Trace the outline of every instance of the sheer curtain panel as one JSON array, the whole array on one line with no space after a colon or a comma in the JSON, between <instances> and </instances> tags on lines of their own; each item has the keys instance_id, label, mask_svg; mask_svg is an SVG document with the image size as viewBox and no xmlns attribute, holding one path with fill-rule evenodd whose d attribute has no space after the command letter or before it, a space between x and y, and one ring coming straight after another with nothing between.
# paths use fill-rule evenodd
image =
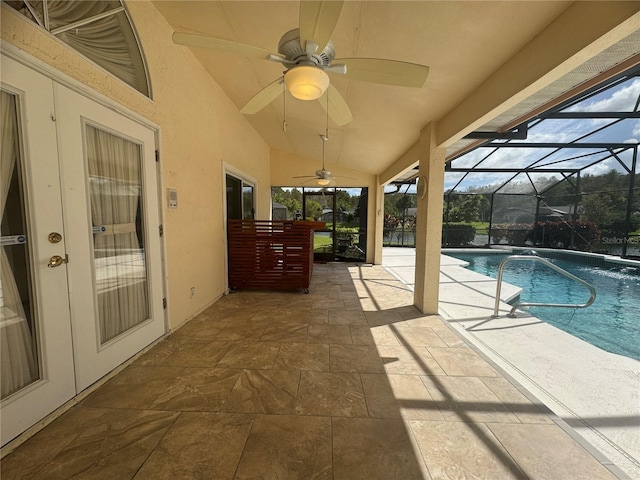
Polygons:
<instances>
[{"instance_id":1,"label":"sheer curtain panel","mask_svg":"<svg viewBox=\"0 0 640 480\"><path fill-rule=\"evenodd\" d=\"M15 232L5 232L8 222L7 200L10 190L13 195L23 196L19 183L19 177L15 174L18 161L19 146L15 96L0 90L1 150L0 164L1 180L0 196L2 216L2 245L0 252L1 281L0 286L0 341L1 363L1 398L5 398L38 378L37 365L33 343L32 330L28 323L22 298L16 282L15 273L18 269L26 270L29 266L16 260L8 253L8 245L12 243L12 238L16 237ZM26 244L22 243L16 246L26 249ZM26 226L20 217L21 229ZM23 216L21 212L16 212L18 217ZM26 238L26 232L22 231L22 236ZM29 277L22 271L24 279Z\"/></svg>"}]
</instances>

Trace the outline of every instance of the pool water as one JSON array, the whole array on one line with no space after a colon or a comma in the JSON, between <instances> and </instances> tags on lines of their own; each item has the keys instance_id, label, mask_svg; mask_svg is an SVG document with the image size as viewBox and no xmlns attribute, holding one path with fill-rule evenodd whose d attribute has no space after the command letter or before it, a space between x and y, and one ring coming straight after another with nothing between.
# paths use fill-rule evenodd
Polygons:
<instances>
[{"instance_id":1,"label":"pool water","mask_svg":"<svg viewBox=\"0 0 640 480\"><path fill-rule=\"evenodd\" d=\"M640 266L589 265L581 264L579 257L575 260L546 258L556 265L591 284L596 289L596 301L590 306L583 309L566 308L532 307L528 309L529 313L548 323L607 351L640 360ZM558 303L579 304L587 303L590 294L587 288L540 263L515 261L507 264L503 272L504 281L523 289L520 298L521 302ZM499 265L507 255L493 254L459 253L447 251L447 255L469 262L469 269L496 279Z\"/></svg>"}]
</instances>

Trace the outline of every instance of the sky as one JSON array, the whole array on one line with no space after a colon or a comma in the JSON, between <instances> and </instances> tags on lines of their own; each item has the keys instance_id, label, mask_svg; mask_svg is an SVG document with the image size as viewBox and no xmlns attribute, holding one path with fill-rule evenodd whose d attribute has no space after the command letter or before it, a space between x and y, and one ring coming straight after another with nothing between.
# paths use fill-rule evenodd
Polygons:
<instances>
[{"instance_id":1,"label":"sky","mask_svg":"<svg viewBox=\"0 0 640 480\"><path fill-rule=\"evenodd\" d=\"M629 112L637 110L640 97L640 77L634 77L621 84L609 89L564 110L568 112ZM601 127L612 124L612 119L547 119L530 128L526 142L541 143L573 141ZM550 153L552 149L501 148L486 158L480 165L485 168L523 168ZM586 138L582 142L640 144L640 119L626 119ZM468 176L456 190L463 190L469 187L489 185L504 181L514 174L484 173L478 172ZM475 165L494 149L482 146L453 161L452 166L469 168ZM572 149L564 149L539 162L541 165L550 164L559 160L596 152L596 150ZM591 167L583 172L595 175L603 174L613 169L623 172L623 168L616 159L607 159ZM579 168L607 155L598 154L592 156L555 163L551 168ZM455 186L463 174L451 172L445 174L445 191ZM628 150L621 155L621 159L630 167L633 150Z\"/></svg>"}]
</instances>

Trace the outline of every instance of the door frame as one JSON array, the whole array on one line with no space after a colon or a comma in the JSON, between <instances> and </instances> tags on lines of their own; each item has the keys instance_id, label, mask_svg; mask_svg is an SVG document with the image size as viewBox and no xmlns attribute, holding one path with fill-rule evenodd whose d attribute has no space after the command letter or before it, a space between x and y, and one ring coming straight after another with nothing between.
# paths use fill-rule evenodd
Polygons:
<instances>
[{"instance_id":1,"label":"door frame","mask_svg":"<svg viewBox=\"0 0 640 480\"><path fill-rule=\"evenodd\" d=\"M241 180L244 183L251 184L254 189L254 211L258 212L259 184L258 180L245 172L226 162L222 162L221 182L222 186L221 191L223 210L222 227L224 251L224 276L225 294L229 292L228 273L228 229L226 183L226 176L229 175Z\"/></svg>"}]
</instances>

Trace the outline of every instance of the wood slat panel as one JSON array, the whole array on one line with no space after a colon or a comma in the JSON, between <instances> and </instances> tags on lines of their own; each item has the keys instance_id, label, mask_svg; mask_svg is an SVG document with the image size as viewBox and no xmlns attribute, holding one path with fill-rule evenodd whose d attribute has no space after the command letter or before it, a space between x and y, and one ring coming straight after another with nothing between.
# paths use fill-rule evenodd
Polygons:
<instances>
[{"instance_id":1,"label":"wood slat panel","mask_svg":"<svg viewBox=\"0 0 640 480\"><path fill-rule=\"evenodd\" d=\"M304 289L308 291L313 268L313 230L325 228L325 222L248 220L228 220L229 287L233 289L242 288L281 289Z\"/></svg>"}]
</instances>

